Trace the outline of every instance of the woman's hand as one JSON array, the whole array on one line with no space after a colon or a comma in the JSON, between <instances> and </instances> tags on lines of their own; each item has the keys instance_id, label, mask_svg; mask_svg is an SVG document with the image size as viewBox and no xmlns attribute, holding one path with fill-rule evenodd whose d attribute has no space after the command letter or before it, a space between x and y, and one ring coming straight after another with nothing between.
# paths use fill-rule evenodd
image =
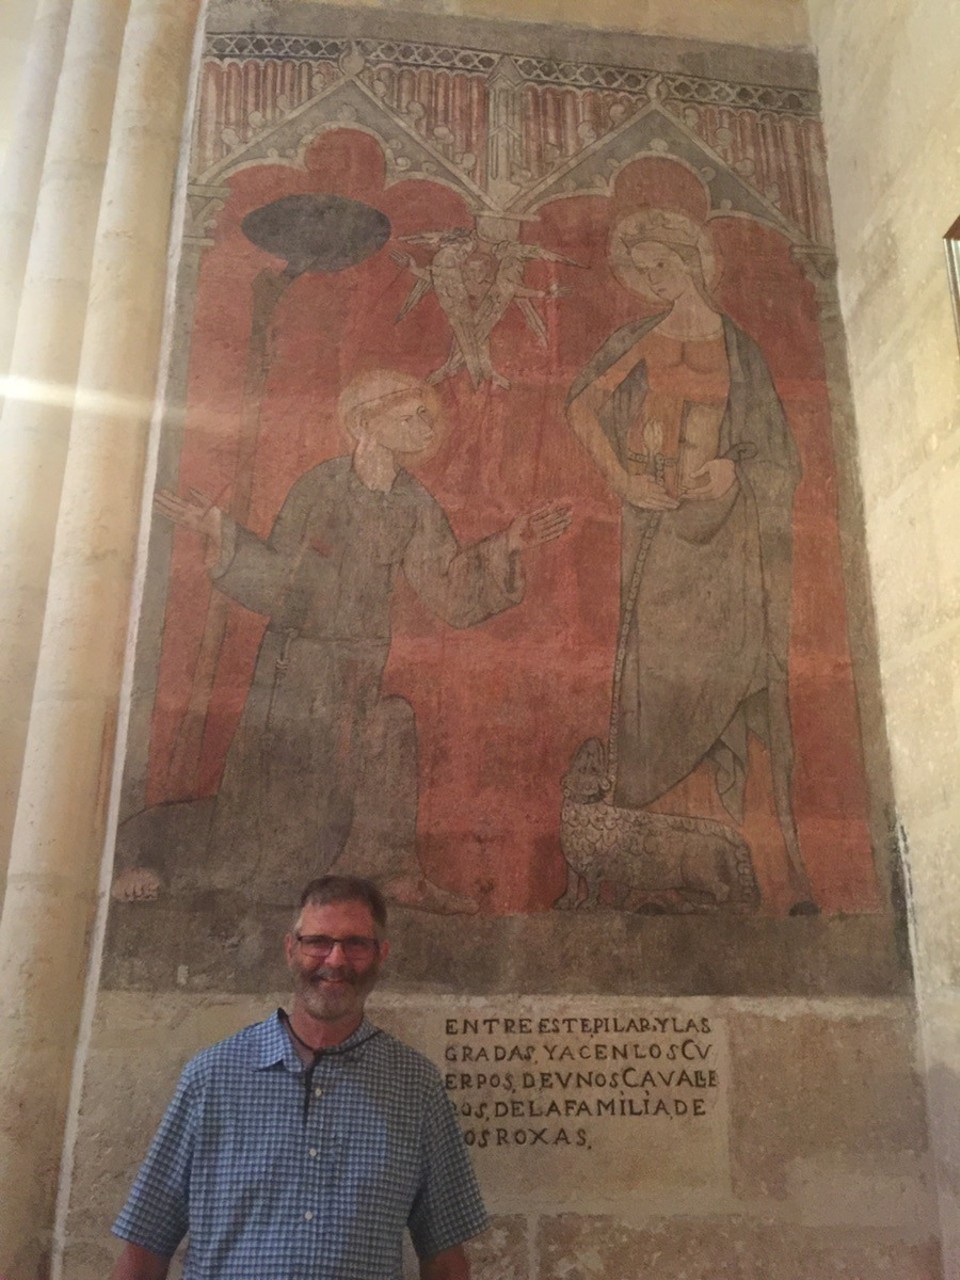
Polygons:
<instances>
[{"instance_id":1,"label":"woman's hand","mask_svg":"<svg viewBox=\"0 0 960 1280\"><path fill-rule=\"evenodd\" d=\"M625 473L615 487L618 494L622 500L637 508L648 510L671 510L679 507L679 501L669 495L663 485L647 474L633 475Z\"/></svg>"},{"instance_id":2,"label":"woman's hand","mask_svg":"<svg viewBox=\"0 0 960 1280\"><path fill-rule=\"evenodd\" d=\"M724 497L737 481L735 463L730 458L719 458L709 461L692 474L683 494L685 499L699 501L716 499Z\"/></svg>"}]
</instances>

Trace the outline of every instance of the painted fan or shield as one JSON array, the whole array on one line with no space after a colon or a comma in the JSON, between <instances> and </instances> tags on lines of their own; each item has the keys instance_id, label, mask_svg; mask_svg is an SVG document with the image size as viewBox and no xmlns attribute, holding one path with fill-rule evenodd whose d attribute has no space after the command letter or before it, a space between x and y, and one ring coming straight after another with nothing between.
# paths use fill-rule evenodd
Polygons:
<instances>
[{"instance_id":1,"label":"painted fan or shield","mask_svg":"<svg viewBox=\"0 0 960 1280\"><path fill-rule=\"evenodd\" d=\"M381 211L361 202L333 194L288 195L251 212L242 220L242 231L254 245L287 260L287 273L295 276L307 271L336 272L358 264L380 250L391 236L390 219Z\"/></svg>"}]
</instances>

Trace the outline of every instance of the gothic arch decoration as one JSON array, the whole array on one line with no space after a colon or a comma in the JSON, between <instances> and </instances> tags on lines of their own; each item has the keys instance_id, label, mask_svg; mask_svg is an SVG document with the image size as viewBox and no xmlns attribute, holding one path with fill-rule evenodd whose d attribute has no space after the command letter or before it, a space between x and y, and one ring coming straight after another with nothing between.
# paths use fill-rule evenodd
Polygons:
<instances>
[{"instance_id":1,"label":"gothic arch decoration","mask_svg":"<svg viewBox=\"0 0 960 1280\"><path fill-rule=\"evenodd\" d=\"M700 177L709 190L711 206L718 211L745 214L778 230L794 242L807 242L805 232L733 169L695 133L656 104L651 103L611 133L592 142L534 188L519 195L509 208L511 212L532 213L550 201L575 195L609 195L622 169L645 154L679 161Z\"/></svg>"},{"instance_id":2,"label":"gothic arch decoration","mask_svg":"<svg viewBox=\"0 0 960 1280\"><path fill-rule=\"evenodd\" d=\"M421 241L433 256L394 250L397 264L413 273L411 292L397 314L401 320L428 291L438 299L451 325L451 355L430 375L440 381L465 366L474 386L510 384L492 365L487 350L490 331L514 305L542 346L547 342L547 319L533 299L563 296L570 286L558 279L527 297L529 258L552 259L546 249L510 250L537 234L523 231L552 202L579 196L611 197L623 170L645 155L667 158L685 166L706 185L711 214L744 216L771 227L808 252L817 246L811 235L822 220L812 206L784 200L784 192L805 190L803 182L770 183L770 163L757 160L757 150L796 124L815 104L801 93L586 64L557 66L544 60L423 45L223 36L211 39L197 136L199 168L192 189L198 206L200 193L222 191L236 174L266 164L305 171L307 151L328 131L348 128L375 140L385 163L385 188L408 180L433 183L461 197L474 227L475 242L440 247L445 228L422 227ZM741 119L734 130L733 112L763 125L754 138ZM203 168L202 159L218 135L221 153ZM797 146L782 147L787 160L800 156Z\"/></svg>"},{"instance_id":3,"label":"gothic arch decoration","mask_svg":"<svg viewBox=\"0 0 960 1280\"><path fill-rule=\"evenodd\" d=\"M798 243L829 244L829 220L821 197L823 165L817 96L812 91L743 84L641 69L581 64L416 43L311 39L279 35L208 36L194 173L197 183L216 184L248 165L266 161L302 165L303 151L322 129L347 125L368 132L383 144L390 183L411 177L436 181L463 195L477 211L529 214L559 194L607 190L618 168L645 149L676 156L709 177L715 207L738 209L776 225Z\"/></svg>"},{"instance_id":4,"label":"gothic arch decoration","mask_svg":"<svg viewBox=\"0 0 960 1280\"><path fill-rule=\"evenodd\" d=\"M381 99L360 78L364 60L346 55L339 61L343 78L329 85L273 123L261 126L248 141L241 144L197 176L196 181L204 185L222 184L242 169L264 163L285 164L302 169L306 148L326 129L349 127L371 135L382 145L389 183L419 177L443 183L472 202L492 208L493 203L462 166L443 153L434 140L423 137L416 129L417 112L408 112L406 119Z\"/></svg>"}]
</instances>

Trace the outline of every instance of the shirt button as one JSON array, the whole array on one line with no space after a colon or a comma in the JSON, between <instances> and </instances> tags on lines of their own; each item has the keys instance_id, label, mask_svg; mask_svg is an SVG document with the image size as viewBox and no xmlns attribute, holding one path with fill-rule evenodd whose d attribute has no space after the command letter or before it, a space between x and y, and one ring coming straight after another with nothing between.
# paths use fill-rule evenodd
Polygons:
<instances>
[{"instance_id":1,"label":"shirt button","mask_svg":"<svg viewBox=\"0 0 960 1280\"><path fill-rule=\"evenodd\" d=\"M309 1156L312 1158L316 1158L318 1154L318 1150L315 1148L309 1148Z\"/></svg>"},{"instance_id":2,"label":"shirt button","mask_svg":"<svg viewBox=\"0 0 960 1280\"><path fill-rule=\"evenodd\" d=\"M315 1097L319 1098L322 1096L323 1092L322 1088L318 1087L314 1090Z\"/></svg>"},{"instance_id":3,"label":"shirt button","mask_svg":"<svg viewBox=\"0 0 960 1280\"><path fill-rule=\"evenodd\" d=\"M311 1211L306 1211L304 1215L304 1219L309 1222L313 1220L315 1214Z\"/></svg>"}]
</instances>

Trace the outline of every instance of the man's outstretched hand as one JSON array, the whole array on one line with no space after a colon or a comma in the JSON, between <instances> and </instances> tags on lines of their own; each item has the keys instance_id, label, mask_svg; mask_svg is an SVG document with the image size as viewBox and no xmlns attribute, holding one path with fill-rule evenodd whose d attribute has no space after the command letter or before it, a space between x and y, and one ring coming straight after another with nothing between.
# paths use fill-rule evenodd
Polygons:
<instances>
[{"instance_id":1,"label":"man's outstretched hand","mask_svg":"<svg viewBox=\"0 0 960 1280\"><path fill-rule=\"evenodd\" d=\"M569 506L558 503L551 503L533 511L522 513L513 519L507 531L507 544L510 552L520 552L540 546L561 536L569 529L572 519L572 510Z\"/></svg>"},{"instance_id":2,"label":"man's outstretched hand","mask_svg":"<svg viewBox=\"0 0 960 1280\"><path fill-rule=\"evenodd\" d=\"M204 559L207 567L215 566L220 559L222 542L222 512L200 490L190 489L188 498L181 497L169 489L159 489L155 495L154 508L160 514L180 526L202 535L207 540Z\"/></svg>"}]
</instances>

